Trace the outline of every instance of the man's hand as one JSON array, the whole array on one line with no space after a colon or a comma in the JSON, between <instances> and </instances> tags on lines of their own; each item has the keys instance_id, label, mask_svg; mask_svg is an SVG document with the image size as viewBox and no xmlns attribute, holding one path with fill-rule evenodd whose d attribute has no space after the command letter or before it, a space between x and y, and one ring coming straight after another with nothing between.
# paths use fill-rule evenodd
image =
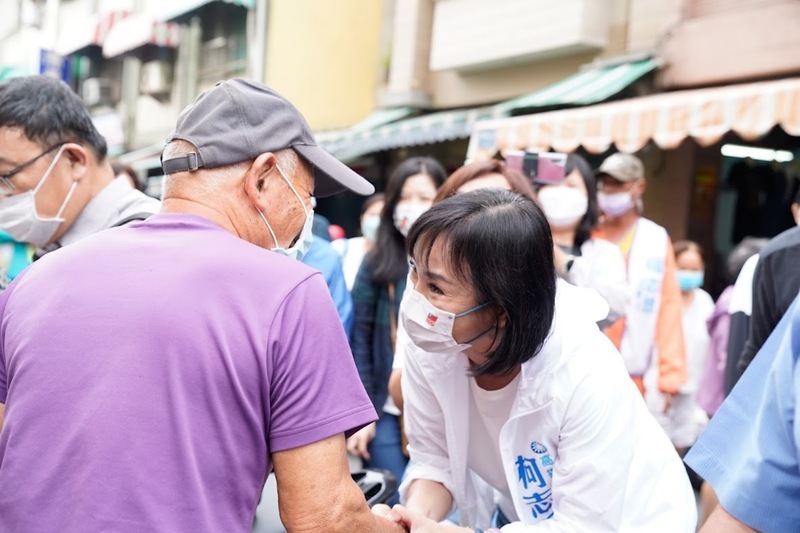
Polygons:
<instances>
[{"instance_id":1,"label":"man's hand","mask_svg":"<svg viewBox=\"0 0 800 533\"><path fill-rule=\"evenodd\" d=\"M349 437L346 444L347 452L352 455L360 457L366 460L370 460L370 455L368 451L368 444L375 438L376 430L376 423L373 422Z\"/></svg>"}]
</instances>

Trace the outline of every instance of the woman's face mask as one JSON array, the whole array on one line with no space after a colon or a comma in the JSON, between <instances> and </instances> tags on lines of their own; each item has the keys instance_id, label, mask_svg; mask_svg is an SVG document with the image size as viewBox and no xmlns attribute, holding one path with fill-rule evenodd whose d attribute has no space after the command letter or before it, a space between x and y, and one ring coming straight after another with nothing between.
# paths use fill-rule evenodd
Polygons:
<instances>
[{"instance_id":1,"label":"woman's face mask","mask_svg":"<svg viewBox=\"0 0 800 533\"><path fill-rule=\"evenodd\" d=\"M572 228L577 226L588 210L588 199L585 193L573 187L563 186L548 186L542 188L537 195L539 202L550 225L555 228Z\"/></svg>"},{"instance_id":2,"label":"woman's face mask","mask_svg":"<svg viewBox=\"0 0 800 533\"><path fill-rule=\"evenodd\" d=\"M702 287L704 280L704 271L686 270L677 270L677 276L679 285L682 292L688 292L694 289Z\"/></svg>"},{"instance_id":3,"label":"woman's face mask","mask_svg":"<svg viewBox=\"0 0 800 533\"><path fill-rule=\"evenodd\" d=\"M410 228L417 219L426 211L430 208L430 204L417 202L412 202L410 203L402 203L397 205L394 212L393 217L394 224L396 228L404 237L407 236Z\"/></svg>"},{"instance_id":4,"label":"woman's face mask","mask_svg":"<svg viewBox=\"0 0 800 533\"><path fill-rule=\"evenodd\" d=\"M433 305L421 294L415 290L411 290L404 299L400 311L400 318L407 333L414 344L424 352L439 354L450 354L462 352L471 347L473 342L493 329L493 326L464 343L458 343L453 336L453 327L456 318L468 315L488 305L485 303L459 313L453 313L442 310Z\"/></svg>"},{"instance_id":5,"label":"woman's face mask","mask_svg":"<svg viewBox=\"0 0 800 533\"><path fill-rule=\"evenodd\" d=\"M365 215L361 223L361 232L365 239L373 243L376 242L378 229L380 222L380 215L374 214L376 215Z\"/></svg>"},{"instance_id":6,"label":"woman's face mask","mask_svg":"<svg viewBox=\"0 0 800 533\"><path fill-rule=\"evenodd\" d=\"M297 199L301 204L303 210L306 216L303 228L293 244L287 249L282 248L278 242L275 234L264 214L258 210L259 214L266 225L276 246L270 250L295 259L300 260L306 255L313 241L313 234L312 230L313 224L313 209L307 211L305 203L291 182L285 175L278 165L275 166L281 176L287 183Z\"/></svg>"}]
</instances>

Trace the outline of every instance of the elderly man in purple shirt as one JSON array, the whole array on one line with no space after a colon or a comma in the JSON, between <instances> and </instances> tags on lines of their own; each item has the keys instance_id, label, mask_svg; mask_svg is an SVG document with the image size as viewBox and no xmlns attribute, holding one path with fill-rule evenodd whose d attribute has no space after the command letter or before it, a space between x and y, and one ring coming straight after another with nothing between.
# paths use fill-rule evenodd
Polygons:
<instances>
[{"instance_id":1,"label":"elderly man in purple shirt","mask_svg":"<svg viewBox=\"0 0 800 533\"><path fill-rule=\"evenodd\" d=\"M249 532L267 473L274 469L278 484L281 517L288 531L396 531L398 527L370 513L362 492L349 476L344 436L377 418L359 379L342 327L321 275L298 261L310 239L310 195L324 196L346 189L369 195L374 187L318 147L305 120L289 102L261 84L231 79L203 94L182 113L162 155L166 175L162 211L146 220L107 230L45 256L15 280L0 298L0 400L6 409L0 437L0 532L164 531Z\"/></svg>"}]
</instances>

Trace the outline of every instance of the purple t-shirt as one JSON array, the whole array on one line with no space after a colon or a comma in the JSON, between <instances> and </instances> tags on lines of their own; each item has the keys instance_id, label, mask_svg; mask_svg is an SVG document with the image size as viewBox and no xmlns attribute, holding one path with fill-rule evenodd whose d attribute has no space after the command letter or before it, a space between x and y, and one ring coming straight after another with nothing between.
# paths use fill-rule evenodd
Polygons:
<instances>
[{"instance_id":1,"label":"purple t-shirt","mask_svg":"<svg viewBox=\"0 0 800 533\"><path fill-rule=\"evenodd\" d=\"M0 532L91 531L250 532L261 488L271 467L270 453L301 446L361 427L377 418L361 383L338 316L321 275L297 261L249 244L205 219L189 215L159 214L144 222L105 231L42 258L0 295L0 401L6 403L5 421L0 437Z\"/></svg>"}]
</instances>

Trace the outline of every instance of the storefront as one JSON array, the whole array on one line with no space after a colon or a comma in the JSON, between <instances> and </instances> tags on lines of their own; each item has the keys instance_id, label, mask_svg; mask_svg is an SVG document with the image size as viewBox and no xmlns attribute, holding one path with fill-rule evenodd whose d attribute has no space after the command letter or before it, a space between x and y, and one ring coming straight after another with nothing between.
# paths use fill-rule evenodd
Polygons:
<instances>
[{"instance_id":1,"label":"storefront","mask_svg":"<svg viewBox=\"0 0 800 533\"><path fill-rule=\"evenodd\" d=\"M648 188L644 203L647 216L665 225L674 239L690 238L701 243L708 253L711 269L721 272L723 260L734 244L746 234L772 236L787 224L786 210L797 185L795 158L800 156L800 78L665 93L586 107L477 122L471 134L467 158L471 160L494 157L508 150L583 152L595 163L616 150L640 155L647 168ZM743 163L756 171L750 172L742 168ZM752 148L764 148L761 152L747 150Z\"/></svg>"}]
</instances>

